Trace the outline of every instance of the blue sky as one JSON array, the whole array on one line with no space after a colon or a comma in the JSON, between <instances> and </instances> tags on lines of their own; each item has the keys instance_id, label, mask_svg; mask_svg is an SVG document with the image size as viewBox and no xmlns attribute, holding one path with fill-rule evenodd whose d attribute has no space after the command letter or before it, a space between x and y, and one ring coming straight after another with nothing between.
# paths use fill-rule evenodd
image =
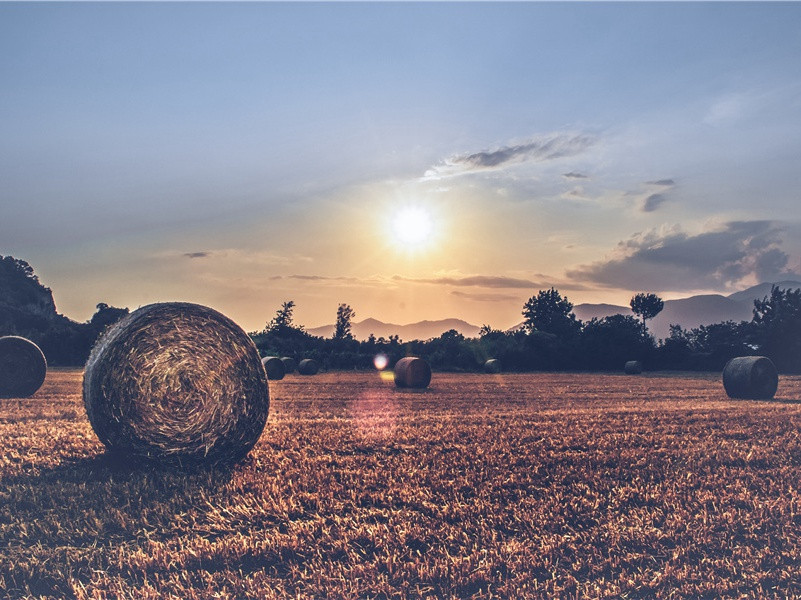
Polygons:
<instances>
[{"instance_id":1,"label":"blue sky","mask_svg":"<svg viewBox=\"0 0 801 600\"><path fill-rule=\"evenodd\" d=\"M97 301L134 308L154 301L187 300L215 306L250 329L261 328L285 299L297 301L297 319L309 327L333 321L338 302L351 303L359 320L368 317L401 323L454 316L503 328L518 323L523 302L540 288L555 285L574 302L627 302L635 291L654 291L668 298L704 292L729 293L758 282L795 276L801 269L799 187L801 175L801 4L793 3L65 3L2 3L0 11L0 253L27 259L54 293L59 310L80 321L90 316ZM432 235L417 247L403 246L391 233L399 212L411 205L429 213Z\"/></svg>"}]
</instances>

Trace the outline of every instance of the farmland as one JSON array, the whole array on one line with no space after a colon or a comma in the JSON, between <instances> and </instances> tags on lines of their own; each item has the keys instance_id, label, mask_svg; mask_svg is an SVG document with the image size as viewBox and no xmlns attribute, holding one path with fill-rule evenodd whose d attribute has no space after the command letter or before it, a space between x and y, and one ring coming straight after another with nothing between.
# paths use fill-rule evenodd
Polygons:
<instances>
[{"instance_id":1,"label":"farmland","mask_svg":"<svg viewBox=\"0 0 801 600\"><path fill-rule=\"evenodd\" d=\"M235 467L185 471L120 463L108 457L91 430L81 402L81 370L52 370L34 398L0 400L0 596L12 598L638 598L801 597L801 377L782 377L775 401L732 401L725 396L718 374L654 374L643 376L559 373L482 375L434 374L430 389L401 391L374 372L326 373L271 382L271 410L266 430L248 460Z\"/></svg>"}]
</instances>

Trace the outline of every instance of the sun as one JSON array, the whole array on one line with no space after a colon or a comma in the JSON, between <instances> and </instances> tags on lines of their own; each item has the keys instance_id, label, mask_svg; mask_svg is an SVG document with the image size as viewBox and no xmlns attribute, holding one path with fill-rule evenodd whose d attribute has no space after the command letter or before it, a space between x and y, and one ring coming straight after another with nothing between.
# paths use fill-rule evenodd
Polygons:
<instances>
[{"instance_id":1,"label":"sun","mask_svg":"<svg viewBox=\"0 0 801 600\"><path fill-rule=\"evenodd\" d=\"M395 239L403 246L409 248L413 248L421 246L430 240L433 229L433 224L430 213L423 208L419 207L405 207L398 212L393 218L392 223L392 229Z\"/></svg>"}]
</instances>

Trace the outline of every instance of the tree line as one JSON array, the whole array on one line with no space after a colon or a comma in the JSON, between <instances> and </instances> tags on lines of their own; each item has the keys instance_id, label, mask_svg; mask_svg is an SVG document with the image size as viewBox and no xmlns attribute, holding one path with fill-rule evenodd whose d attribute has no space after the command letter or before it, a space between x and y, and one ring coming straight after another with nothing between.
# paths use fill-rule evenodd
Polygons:
<instances>
[{"instance_id":1,"label":"tree line","mask_svg":"<svg viewBox=\"0 0 801 600\"><path fill-rule=\"evenodd\" d=\"M629 304L635 316L618 314L583 322L573 314L573 304L556 289L541 290L523 305L523 325L516 331L502 331L483 325L477 338L467 338L453 329L431 340L402 342L395 336L356 340L350 331L355 312L348 304L339 304L332 338L315 337L293 323L294 301L285 302L261 332L250 333L262 354L316 359L325 369L371 369L375 355L385 354L391 367L402 356L413 355L426 359L434 370L480 371L488 358L498 359L505 371L567 370L595 370L620 371L627 360L639 360L647 370L722 370L728 360L736 356L761 355L770 357L781 372L801 373L801 289L783 290L774 286L769 296L754 302L752 321L730 321L688 329L672 324L668 338L656 341L647 329L647 321L657 315L664 306L662 299L652 293L636 293Z\"/></svg>"},{"instance_id":2,"label":"tree line","mask_svg":"<svg viewBox=\"0 0 801 600\"><path fill-rule=\"evenodd\" d=\"M377 354L385 355L390 367L403 356L414 355L426 359L434 370L479 371L488 358L498 359L506 371L559 370L621 370L627 360L639 360L649 370L720 370L732 356L761 355L770 357L782 373L801 373L801 289L785 290L773 287L769 295L754 302L752 320L737 323L730 321L688 329L673 325L667 338L657 342L648 331L646 323L662 310L663 301L653 293L635 293L630 304L634 315L615 315L583 322L575 317L572 303L556 289L541 290L523 305L523 326L515 331L498 331L484 324L477 338L467 338L453 329L431 340L401 342L398 336L378 337L372 335L366 340L356 340L351 331L356 312L347 304L339 304L332 338L314 337L293 322L294 301L285 301L262 331L250 333L262 355L291 356L297 359L314 358L327 369L370 369ZM0 256L0 335L21 335L40 345L50 365L83 366L95 341L106 328L130 312L101 302L89 321L79 324L56 312L51 290L43 286L28 263L10 256Z\"/></svg>"}]
</instances>

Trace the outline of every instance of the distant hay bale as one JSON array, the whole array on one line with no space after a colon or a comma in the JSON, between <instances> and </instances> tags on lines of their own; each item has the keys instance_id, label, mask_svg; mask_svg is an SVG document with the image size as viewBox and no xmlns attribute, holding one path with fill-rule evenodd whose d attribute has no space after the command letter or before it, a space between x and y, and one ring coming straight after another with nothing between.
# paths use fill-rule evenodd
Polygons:
<instances>
[{"instance_id":1,"label":"distant hay bale","mask_svg":"<svg viewBox=\"0 0 801 600\"><path fill-rule=\"evenodd\" d=\"M429 385L431 378L431 370L427 362L421 358L413 357L405 357L396 362L394 369L394 381L397 387L406 388L425 388Z\"/></svg>"},{"instance_id":2,"label":"distant hay bale","mask_svg":"<svg viewBox=\"0 0 801 600\"><path fill-rule=\"evenodd\" d=\"M635 361L627 361L624 366L624 373L631 375L642 374L642 365L640 361L633 360Z\"/></svg>"},{"instance_id":3,"label":"distant hay bale","mask_svg":"<svg viewBox=\"0 0 801 600\"><path fill-rule=\"evenodd\" d=\"M25 338L17 336L5 336L0 338L0 397L7 398L19 398L32 396L42 385L46 377L47 367L45 356L35 343Z\"/></svg>"},{"instance_id":4,"label":"distant hay bale","mask_svg":"<svg viewBox=\"0 0 801 600\"><path fill-rule=\"evenodd\" d=\"M262 362L268 380L281 380L285 375L285 368L284 363L280 358L273 356L268 357L263 357Z\"/></svg>"},{"instance_id":5,"label":"distant hay bale","mask_svg":"<svg viewBox=\"0 0 801 600\"><path fill-rule=\"evenodd\" d=\"M484 372L492 374L496 374L501 372L501 362L497 359L488 359L484 364Z\"/></svg>"},{"instance_id":6,"label":"distant hay bale","mask_svg":"<svg viewBox=\"0 0 801 600\"><path fill-rule=\"evenodd\" d=\"M213 309L190 303L158 303L138 309L112 326L94 346L85 368L83 387L83 399L91 425L99 438L110 451L172 463L234 461L244 458L258 440L266 424L269 408L269 391L264 369L253 341L237 324Z\"/></svg>"},{"instance_id":7,"label":"distant hay bale","mask_svg":"<svg viewBox=\"0 0 801 600\"><path fill-rule=\"evenodd\" d=\"M318 373L319 369L319 365L315 360L311 359L305 359L300 361L298 365L298 373L302 375L314 375Z\"/></svg>"},{"instance_id":8,"label":"distant hay bale","mask_svg":"<svg viewBox=\"0 0 801 600\"><path fill-rule=\"evenodd\" d=\"M722 376L725 391L730 398L743 399L771 399L775 395L778 385L778 373L776 367L769 358L760 356L745 356L733 358L725 365Z\"/></svg>"},{"instance_id":9,"label":"distant hay bale","mask_svg":"<svg viewBox=\"0 0 801 600\"><path fill-rule=\"evenodd\" d=\"M281 360L284 364L285 374L291 374L295 372L297 368L296 362L293 358L289 357L282 357Z\"/></svg>"}]
</instances>

